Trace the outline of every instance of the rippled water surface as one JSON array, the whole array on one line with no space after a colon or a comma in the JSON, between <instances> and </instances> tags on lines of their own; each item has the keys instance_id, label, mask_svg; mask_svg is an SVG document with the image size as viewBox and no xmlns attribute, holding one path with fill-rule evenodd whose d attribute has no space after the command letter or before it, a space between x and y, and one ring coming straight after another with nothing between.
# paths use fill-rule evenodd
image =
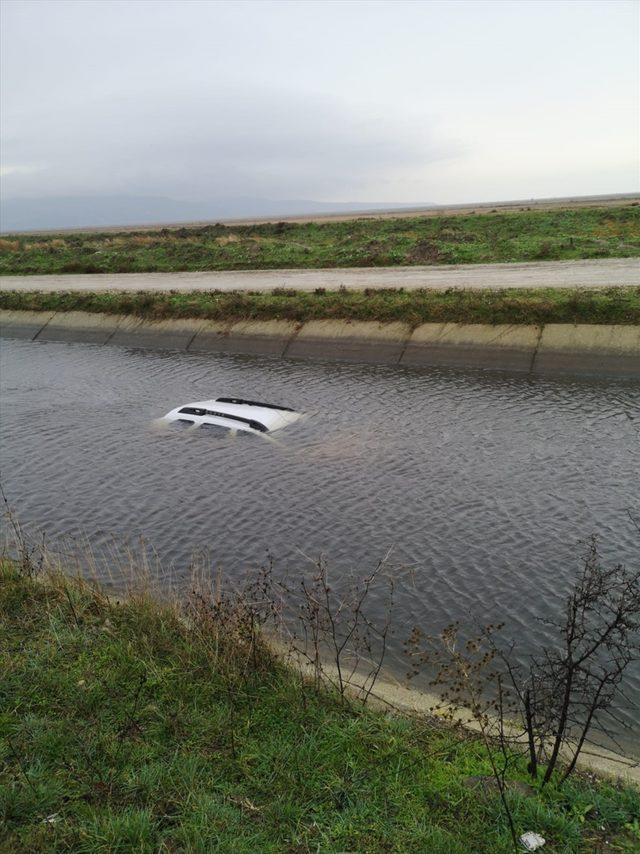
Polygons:
<instances>
[{"instance_id":1,"label":"rippled water surface","mask_svg":"<svg viewBox=\"0 0 640 854\"><path fill-rule=\"evenodd\" d=\"M235 357L138 351L88 345L2 341L2 462L4 490L21 520L36 523L50 534L85 534L98 544L104 536L144 533L178 577L184 576L193 548L206 547L228 575L261 563L268 549L283 572L303 571L306 556L326 554L336 581L350 569L369 569L391 547L394 564L414 567L414 582L400 594L397 641L390 660L402 671L399 642L415 623L434 631L453 619L467 620L470 608L481 622L504 618L524 649L534 650L542 632L533 617L553 614L579 563L578 541L597 531L607 558L637 565L639 537L627 513L640 508L640 384L621 381L528 378L505 374L300 363ZM222 440L201 435L154 433L149 423L178 404L227 395L278 402L309 414L308 418L280 433L277 445L255 437ZM640 697L640 674L636 668L629 681L635 701Z\"/></svg>"}]
</instances>

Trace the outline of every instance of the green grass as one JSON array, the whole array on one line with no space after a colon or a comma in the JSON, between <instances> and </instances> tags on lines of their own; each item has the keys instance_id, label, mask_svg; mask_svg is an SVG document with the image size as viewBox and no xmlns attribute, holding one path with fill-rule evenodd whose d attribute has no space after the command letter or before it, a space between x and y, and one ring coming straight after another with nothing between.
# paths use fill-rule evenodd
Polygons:
<instances>
[{"instance_id":1,"label":"green grass","mask_svg":"<svg viewBox=\"0 0 640 854\"><path fill-rule=\"evenodd\" d=\"M544 289L413 291L394 290L330 291L303 292L277 289L269 293L231 292L114 292L104 293L82 292L38 292L0 291L0 308L14 310L84 311L135 315L151 319L180 318L202 318L221 321L286 319L300 323L316 319L372 320L381 322L402 321L414 326L424 322L499 323L527 324L566 323L640 324L640 287L599 289Z\"/></svg>"},{"instance_id":2,"label":"green grass","mask_svg":"<svg viewBox=\"0 0 640 854\"><path fill-rule=\"evenodd\" d=\"M340 222L310 223L272 223L246 226L216 225L188 228L97 233L66 233L54 235L12 235L0 239L0 274L95 273L297 268L365 267L407 265L507 262L585 258L640 257L640 207L629 204L617 207L532 211L458 216L412 217L397 219L358 219Z\"/></svg>"},{"instance_id":3,"label":"green grass","mask_svg":"<svg viewBox=\"0 0 640 854\"><path fill-rule=\"evenodd\" d=\"M22 576L14 564L3 563L0 572L0 849L10 851L150 852L155 851L324 851L425 851L444 854L512 851L508 830L496 797L464 784L467 777L490 772L480 744L472 738L432 724L341 705L336 697L301 684L299 677L263 653L260 666L244 675L232 648L221 657L207 633L186 625L174 608L140 597L115 603L85 585L56 577L44 581ZM518 831L535 830L547 837L546 851L638 850L639 791L576 777L562 791L550 786L541 793L509 795ZM523 767L514 776L526 780Z\"/></svg>"}]
</instances>

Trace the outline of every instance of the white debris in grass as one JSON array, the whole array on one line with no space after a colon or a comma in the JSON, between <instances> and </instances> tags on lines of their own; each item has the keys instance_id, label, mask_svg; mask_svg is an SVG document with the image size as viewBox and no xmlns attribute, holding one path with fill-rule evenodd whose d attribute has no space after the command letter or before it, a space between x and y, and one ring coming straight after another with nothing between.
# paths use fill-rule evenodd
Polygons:
<instances>
[{"instance_id":1,"label":"white debris in grass","mask_svg":"<svg viewBox=\"0 0 640 854\"><path fill-rule=\"evenodd\" d=\"M526 832L520 836L519 840L523 847L528 851L535 851L545 845L546 841L542 836L534 832Z\"/></svg>"}]
</instances>

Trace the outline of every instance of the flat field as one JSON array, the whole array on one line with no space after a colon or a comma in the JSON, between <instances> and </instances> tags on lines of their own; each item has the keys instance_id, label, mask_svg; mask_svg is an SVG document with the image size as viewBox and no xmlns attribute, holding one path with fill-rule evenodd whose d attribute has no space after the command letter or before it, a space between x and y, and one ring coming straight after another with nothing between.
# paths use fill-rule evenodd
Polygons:
<instances>
[{"instance_id":1,"label":"flat field","mask_svg":"<svg viewBox=\"0 0 640 854\"><path fill-rule=\"evenodd\" d=\"M529 210L449 216L421 216L398 218L364 218L341 221L260 223L114 231L7 235L0 238L0 275L202 271L210 270L297 269L486 263L624 257L640 257L640 207L636 201L616 206L551 210Z\"/></svg>"}]
</instances>

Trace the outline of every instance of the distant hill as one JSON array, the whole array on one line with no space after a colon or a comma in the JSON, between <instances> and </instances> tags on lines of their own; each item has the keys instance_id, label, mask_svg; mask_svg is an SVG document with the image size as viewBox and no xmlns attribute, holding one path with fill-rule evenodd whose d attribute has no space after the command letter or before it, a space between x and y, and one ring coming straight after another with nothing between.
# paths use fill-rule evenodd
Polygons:
<instances>
[{"instance_id":1,"label":"distant hill","mask_svg":"<svg viewBox=\"0 0 640 854\"><path fill-rule=\"evenodd\" d=\"M412 208L418 205L383 203L338 203L309 200L274 200L243 197L216 199L206 203L188 202L165 197L113 195L109 196L71 196L3 199L0 203L0 231L11 232L45 229L135 225L201 221L214 221L218 219L276 217L329 213L347 213L352 211Z\"/></svg>"}]
</instances>

